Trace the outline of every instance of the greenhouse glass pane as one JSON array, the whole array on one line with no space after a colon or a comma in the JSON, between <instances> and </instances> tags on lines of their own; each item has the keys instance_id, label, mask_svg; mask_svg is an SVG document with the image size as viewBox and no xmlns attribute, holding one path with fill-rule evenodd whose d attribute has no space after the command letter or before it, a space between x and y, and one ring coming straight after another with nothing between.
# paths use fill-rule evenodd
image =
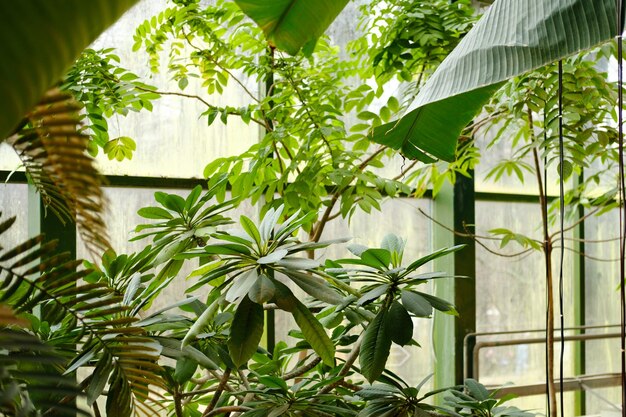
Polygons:
<instances>
[{"instance_id":1,"label":"greenhouse glass pane","mask_svg":"<svg viewBox=\"0 0 626 417\"><path fill-rule=\"evenodd\" d=\"M28 186L24 184L0 183L0 211L2 215L0 221L8 220L11 217L16 217L15 221L11 228L2 234L2 241L1 246L6 250L10 249L20 243L24 242L28 237Z\"/></svg>"},{"instance_id":2,"label":"greenhouse glass pane","mask_svg":"<svg viewBox=\"0 0 626 417\"><path fill-rule=\"evenodd\" d=\"M585 312L586 324L590 326L608 326L620 324L619 279L619 244L617 240L619 231L619 214L617 210L613 210L600 216L591 216L585 223L585 236L588 241L585 245L585 252L587 256L585 260ZM618 337L614 337L585 342L585 373L589 375L596 374L618 373L620 369L620 341ZM597 414L614 410L616 406L621 403L619 386L610 388L594 389L586 394L587 412ZM619 327L605 327L593 330L589 332L604 335L619 333Z\"/></svg>"},{"instance_id":3,"label":"greenhouse glass pane","mask_svg":"<svg viewBox=\"0 0 626 417\"><path fill-rule=\"evenodd\" d=\"M153 102L155 108L151 111L130 112L128 116L114 115L108 120L110 140L126 135L136 141L137 148L131 161L110 161L101 151L97 158L101 170L104 174L188 178L203 178L203 168L215 158L242 153L259 140L262 129L255 123L245 124L234 116L229 117L227 124L222 124L218 117L212 126L207 126L206 116L200 116L208 108L195 95L215 106L230 106L237 108L247 105L252 101L246 90L256 97L259 93L259 85L238 74L232 73L240 79L245 89L231 79L222 95L209 95L199 79L190 77L188 86L182 92L167 70L169 58L166 50L162 55L160 73L150 73L149 59L143 50L132 52L136 27L168 6L164 1L141 1L114 25L100 36L91 47L97 49L114 47L121 61L119 65L133 72L160 91L191 96L165 95Z\"/></svg>"},{"instance_id":4,"label":"greenhouse glass pane","mask_svg":"<svg viewBox=\"0 0 626 417\"><path fill-rule=\"evenodd\" d=\"M519 331L519 333L508 335L488 335L480 337L478 341L513 340L535 338L544 339L544 332L535 333L531 330L545 329L546 301L545 262L541 252L534 249L523 252L527 249L513 241L502 248L500 240L479 239L481 244L476 246L476 321L477 331L486 333ZM480 350L480 382L490 385L512 383L517 386L528 384L542 384L545 380L545 347L544 343L532 344L519 342L511 346L490 346ZM503 228L538 241L542 240L539 205L535 203L476 201L476 235L490 237L489 230ZM574 312L575 294L574 258L568 249L564 259L564 317L566 327L575 324ZM558 288L560 243L555 241L553 255L553 277L555 312L555 327L559 326ZM573 343L566 343L564 357L564 377L574 375L575 351ZM555 375L558 375L559 343L555 347ZM573 243L567 234L566 247L572 249ZM552 226L550 233L555 233L558 229Z\"/></svg>"},{"instance_id":5,"label":"greenhouse glass pane","mask_svg":"<svg viewBox=\"0 0 626 417\"><path fill-rule=\"evenodd\" d=\"M5 143L0 143L0 170L11 171L18 169L21 165L21 162L15 151L12 147Z\"/></svg>"}]
</instances>

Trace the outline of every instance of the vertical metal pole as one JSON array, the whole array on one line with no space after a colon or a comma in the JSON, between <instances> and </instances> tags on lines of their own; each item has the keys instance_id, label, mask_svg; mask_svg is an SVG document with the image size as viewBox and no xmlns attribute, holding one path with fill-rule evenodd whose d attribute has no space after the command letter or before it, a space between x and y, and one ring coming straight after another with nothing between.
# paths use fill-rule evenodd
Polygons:
<instances>
[{"instance_id":1,"label":"vertical metal pole","mask_svg":"<svg viewBox=\"0 0 626 417\"><path fill-rule=\"evenodd\" d=\"M433 319L432 339L434 355L434 389L439 389L455 385L455 333L454 326L455 322L454 317L435 311ZM438 222L453 227L454 223L454 190L452 185L445 184L432 202L432 217ZM452 233L432 223L432 234L433 250L454 245L454 237ZM434 294L438 297L448 300L454 300L454 282L450 279L440 279L434 281ZM433 268L438 271L442 271L451 275L455 274L454 263L445 258L440 258L433 261Z\"/></svg>"},{"instance_id":2,"label":"vertical metal pole","mask_svg":"<svg viewBox=\"0 0 626 417\"><path fill-rule=\"evenodd\" d=\"M435 365L434 388L437 389L463 383L464 358L463 341L467 334L475 332L476 327L475 258L475 243L472 238L459 236L437 226L433 226L433 240L434 249L461 244L468 245L462 250L455 253L453 263L448 259L439 259L434 261L434 269L452 274L470 277L451 280L436 280L434 291L436 296L449 300L453 300L459 313L458 318L436 312L433 321L433 343L435 354ZM458 176L454 186L444 186L433 201L433 218L443 224L447 225L462 233L474 233L475 211L475 195L473 178Z\"/></svg>"},{"instance_id":3,"label":"vertical metal pole","mask_svg":"<svg viewBox=\"0 0 626 417\"><path fill-rule=\"evenodd\" d=\"M586 266L585 261L585 222L583 221L574 230L574 238L578 239L578 256L574 256L573 275L575 278L573 283L574 301L574 326L584 326L586 323L585 314L586 310L585 287L585 282L586 278L585 271ZM586 370L585 358L586 354L586 345L584 340L574 343L574 371L575 375L584 375ZM575 391L574 404L574 415L586 415L586 395L584 390ZM580 206L578 210L578 218L583 218L585 213L584 207ZM580 184L585 180L582 173L577 180ZM584 334L586 330L579 330L577 334Z\"/></svg>"},{"instance_id":4,"label":"vertical metal pole","mask_svg":"<svg viewBox=\"0 0 626 417\"><path fill-rule=\"evenodd\" d=\"M454 301L459 314L455 319L455 380L457 384L463 383L464 357L463 342L466 335L476 332L476 287L475 283L476 269L476 246L474 238L456 235L454 239L455 245L463 244L467 246L454 254L455 274L469 278L459 278L454 280ZM454 186L454 229L460 232L474 234L475 214L475 188L472 170L470 172L471 178L459 175Z\"/></svg>"}]
</instances>

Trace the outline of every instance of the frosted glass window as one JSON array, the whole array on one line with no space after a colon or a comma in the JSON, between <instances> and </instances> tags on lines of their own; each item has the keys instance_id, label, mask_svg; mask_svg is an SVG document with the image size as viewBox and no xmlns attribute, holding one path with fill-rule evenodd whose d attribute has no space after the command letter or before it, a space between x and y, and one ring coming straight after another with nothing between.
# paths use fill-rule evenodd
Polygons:
<instances>
[{"instance_id":1,"label":"frosted glass window","mask_svg":"<svg viewBox=\"0 0 626 417\"><path fill-rule=\"evenodd\" d=\"M28 237L28 186L25 184L0 183L0 212L3 214L0 218L0 222L7 220L11 217L17 217L11 228L3 233L1 246L7 250L25 241Z\"/></svg>"},{"instance_id":2,"label":"frosted glass window","mask_svg":"<svg viewBox=\"0 0 626 417\"><path fill-rule=\"evenodd\" d=\"M489 250L480 245L476 246L476 324L478 332L523 331L515 335L482 336L478 341L506 340L524 338L543 338L543 334L529 331L545 328L546 301L545 264L542 253L534 250L522 256L512 257L495 255L492 251L509 255L524 249L513 242L501 250L499 241L482 241ZM491 385L511 383L517 386L528 384L542 384L545 380L545 344L519 344L512 346L483 348L480 354L480 382ZM476 201L476 234L487 237L489 229L504 228L542 241L539 204L535 203ZM575 281L572 253L567 251L564 263L564 314L566 327L574 325ZM553 254L553 286L555 293L555 327L558 327L558 271L560 242L556 242ZM575 343L566 343L565 354L565 377L574 375ZM556 373L558 371L559 347L557 343L555 350ZM566 247L573 248L573 242L566 239ZM526 398L520 400L519 404L527 408ZM545 401L539 397L537 408ZM552 228L552 233L558 229Z\"/></svg>"},{"instance_id":3,"label":"frosted glass window","mask_svg":"<svg viewBox=\"0 0 626 417\"><path fill-rule=\"evenodd\" d=\"M619 231L619 214L617 209L599 216L590 217L585 223L586 238L591 241L585 245L585 252L588 256L585 262L585 308L586 324L592 326L607 326L619 324L620 320L619 281L619 244L617 240ZM585 368L586 374L603 374L620 372L620 341L618 337L596 340L586 342ZM619 386L610 388L594 389L586 394L587 411L591 413L614 411L616 406L621 403ZM619 327L607 327L602 329L595 329L591 332L604 334L619 333Z\"/></svg>"}]
</instances>

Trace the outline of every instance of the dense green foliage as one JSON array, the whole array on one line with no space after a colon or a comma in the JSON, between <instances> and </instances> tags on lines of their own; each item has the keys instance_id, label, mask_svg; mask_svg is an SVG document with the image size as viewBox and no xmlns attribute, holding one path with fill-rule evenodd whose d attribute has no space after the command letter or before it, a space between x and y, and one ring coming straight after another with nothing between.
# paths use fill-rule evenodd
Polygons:
<instances>
[{"instance_id":1,"label":"dense green foliage","mask_svg":"<svg viewBox=\"0 0 626 417\"><path fill-rule=\"evenodd\" d=\"M271 11L244 7L248 2L173 0L168 8L138 26L133 49L146 51L152 72L166 70L177 83L181 94L204 105L201 122L210 125L238 118L265 130L260 141L242 154L206 161L207 190L197 187L186 197L158 191L155 204L138 212L148 223L136 226L134 240L148 241L138 253L120 254L108 249L96 263L69 261L40 236L0 254L0 387L0 412L7 415L38 415L56 410L72 415L78 396L99 416L98 398L106 397L107 415L215 416L236 413L244 417L329 416L525 416L530 414L503 405L474 380L448 391L447 406L435 406L424 401L435 393L418 394L423 385L409 386L386 367L392 344L414 346L413 324L438 312L457 314L452 303L429 294L424 287L433 280L453 278L441 272L425 272L429 262L463 248L444 248L418 259L404 259L404 238L389 234L376 249L350 245L351 258L319 261L314 251L349 239L321 240L329 221L379 209L383 199L434 192L457 175L470 175L480 156L473 139L482 128L499 129L491 145L512 137L512 159L500 162L489 175L496 180L511 174L524 181L526 171L538 177L539 190L545 187L539 155L549 169L556 167L556 88L554 64L513 79L485 107L487 114L466 128L479 102L489 99L491 89L455 120L462 140L441 144L430 141L415 148L399 142L376 146L369 139L402 114L474 24L478 15L469 1L393 1L378 7L361 7L360 28L367 34L348 45L349 58L327 38L305 39L289 30L297 0L268 6ZM126 136L109 138L107 117L152 109L152 101L172 92L160 91L124 68L112 49L86 50L66 75L62 86L84 104L91 154L102 148L110 159L127 160L142 147ZM564 86L567 158L562 170L565 180L590 167L609 167L615 162L615 129L607 120L615 117L615 87L598 68L599 61L615 54L608 46L598 52L576 56L565 62ZM615 189L596 196L588 191L605 181L600 170L582 178L569 192L566 202L571 205L612 207ZM290 342L278 341L270 353L266 330L273 311L282 311L295 320ZM187 278L191 288L173 304L155 311L151 306L174 280ZM212 105L206 98L235 88L247 98L244 106ZM546 242L498 228L503 246L513 241L536 249ZM405 162L396 174L380 174L398 156L391 148L402 148L404 154L427 163ZM258 206L261 220L229 218L243 201ZM306 22L316 36L346 3L338 2L321 21ZM37 380L44 378L55 381L48 396ZM192 83L203 88L203 96L184 93ZM436 162L430 155L456 160L449 164ZM247 85L266 85L265 92L252 91ZM270 25L260 28L243 13ZM448 105L434 110L458 115ZM10 229L10 221L0 224L1 233ZM388 93L390 86L397 86L397 97Z\"/></svg>"}]
</instances>

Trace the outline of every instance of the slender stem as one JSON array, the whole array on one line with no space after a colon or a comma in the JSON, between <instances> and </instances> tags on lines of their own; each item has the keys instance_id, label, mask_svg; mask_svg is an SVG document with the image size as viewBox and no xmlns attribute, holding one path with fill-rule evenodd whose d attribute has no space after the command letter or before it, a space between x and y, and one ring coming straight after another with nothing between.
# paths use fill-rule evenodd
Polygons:
<instances>
[{"instance_id":1,"label":"slender stem","mask_svg":"<svg viewBox=\"0 0 626 417\"><path fill-rule=\"evenodd\" d=\"M216 408L204 415L203 417L207 417L216 416L220 414L222 414L234 412L243 412L251 410L251 408L243 406L226 406L222 407Z\"/></svg>"},{"instance_id":2,"label":"slender stem","mask_svg":"<svg viewBox=\"0 0 626 417\"><path fill-rule=\"evenodd\" d=\"M183 417L184 415L182 404L182 401L183 397L179 391L177 386L175 391L173 397L175 407L176 417Z\"/></svg>"},{"instance_id":3,"label":"slender stem","mask_svg":"<svg viewBox=\"0 0 626 417\"><path fill-rule=\"evenodd\" d=\"M230 376L231 372L231 368L226 368L216 391L210 403L205 410L202 417L207 417L211 415L216 415L211 413L215 408L218 402L220 397L226 386Z\"/></svg>"},{"instance_id":4,"label":"slender stem","mask_svg":"<svg viewBox=\"0 0 626 417\"><path fill-rule=\"evenodd\" d=\"M344 378L349 372L352 366L358 357L364 333L362 333L359 338L355 343L347 358L338 374L342 378L330 384L325 386L319 391L319 395L326 394L336 387L340 385Z\"/></svg>"},{"instance_id":5,"label":"slender stem","mask_svg":"<svg viewBox=\"0 0 626 417\"><path fill-rule=\"evenodd\" d=\"M241 370L238 370L237 372L239 377L241 380L246 390L251 390L251 387L247 377L246 376Z\"/></svg>"},{"instance_id":6,"label":"slender stem","mask_svg":"<svg viewBox=\"0 0 626 417\"><path fill-rule=\"evenodd\" d=\"M543 234L544 240L542 246L545 262L545 272L547 296L546 327L546 372L549 403L550 417L557 417L557 409L556 394L554 382L554 306L553 297L552 264L552 242L548 230L547 200L544 191L544 182L541 175L541 167L538 152L536 147L532 149L535 168L535 172L538 184L540 205L541 210ZM532 131L532 112L528 110L529 123Z\"/></svg>"},{"instance_id":7,"label":"slender stem","mask_svg":"<svg viewBox=\"0 0 626 417\"><path fill-rule=\"evenodd\" d=\"M305 364L300 367L296 368L289 372L283 375L283 380L287 380L295 378L300 376L304 374L315 367L321 362L321 358L317 355L311 362Z\"/></svg>"},{"instance_id":8,"label":"slender stem","mask_svg":"<svg viewBox=\"0 0 626 417\"><path fill-rule=\"evenodd\" d=\"M155 94L164 95L178 96L182 97L195 99L199 101L209 108L219 110L219 107L211 104L207 101L201 97L197 95L178 92L163 91L150 89L139 86L133 87L138 90L155 93ZM266 124L262 121L253 117L250 117L250 120L261 126L266 127ZM227 113L230 115L242 116L240 111L234 109L230 109Z\"/></svg>"},{"instance_id":9,"label":"slender stem","mask_svg":"<svg viewBox=\"0 0 626 417\"><path fill-rule=\"evenodd\" d=\"M342 193L346 190L347 186L345 187L336 187L335 191L332 196L321 218L317 223L310 235L310 240L316 243L320 239L324 229L331 216L332 211ZM367 158L361 162L353 174L353 177L364 169L379 155L387 148L385 146L381 146Z\"/></svg>"}]
</instances>

